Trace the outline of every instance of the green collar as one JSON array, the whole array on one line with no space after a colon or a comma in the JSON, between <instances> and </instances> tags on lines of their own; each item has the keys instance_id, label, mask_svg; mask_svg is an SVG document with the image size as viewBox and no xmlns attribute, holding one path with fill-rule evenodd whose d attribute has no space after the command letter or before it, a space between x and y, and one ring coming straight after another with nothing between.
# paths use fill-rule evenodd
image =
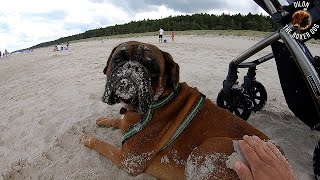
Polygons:
<instances>
[{"instance_id":1,"label":"green collar","mask_svg":"<svg viewBox=\"0 0 320 180\"><path fill-rule=\"evenodd\" d=\"M147 113L143 115L143 116L140 120L140 121L130 126L124 133L121 139L122 146L128 139L129 139L144 128L151 119L152 118L154 109L157 109L161 107L167 103L178 93L180 86L180 84L177 84L174 89L172 93L166 97L157 101L151 105Z\"/></svg>"},{"instance_id":2,"label":"green collar","mask_svg":"<svg viewBox=\"0 0 320 180\"><path fill-rule=\"evenodd\" d=\"M128 128L128 129L123 135L121 139L122 145L129 139L143 129L151 119L153 115L153 110L158 108L162 106L171 100L177 93L180 87L180 83L175 89L175 91L165 98L155 103L149 108L148 113L145 114L140 120L140 121L135 124L134 124ZM162 147L160 151L164 150L165 149L177 139L178 137L193 119L197 113L203 105L205 101L206 96L201 93L196 102L193 106L188 114L173 134L166 144Z\"/></svg>"},{"instance_id":3,"label":"green collar","mask_svg":"<svg viewBox=\"0 0 320 180\"><path fill-rule=\"evenodd\" d=\"M200 109L203 105L205 101L206 96L205 95L201 93L196 103L195 103L190 111L183 121L175 131L174 133L166 144L162 147L160 151L164 150L165 149L171 144L174 142L187 126L195 116Z\"/></svg>"}]
</instances>

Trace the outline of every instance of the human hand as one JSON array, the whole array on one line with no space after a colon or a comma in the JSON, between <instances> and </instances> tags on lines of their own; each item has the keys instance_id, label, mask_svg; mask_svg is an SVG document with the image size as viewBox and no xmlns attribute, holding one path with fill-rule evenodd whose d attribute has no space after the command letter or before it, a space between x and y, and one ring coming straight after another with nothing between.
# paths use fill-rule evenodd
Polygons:
<instances>
[{"instance_id":1,"label":"human hand","mask_svg":"<svg viewBox=\"0 0 320 180\"><path fill-rule=\"evenodd\" d=\"M245 135L242 140L239 141L239 146L245 157L250 167L239 161L234 162L234 168L240 180L297 180L296 176L291 166L286 159L275 145L269 142L262 141L259 137L255 136L249 136Z\"/></svg>"}]
</instances>

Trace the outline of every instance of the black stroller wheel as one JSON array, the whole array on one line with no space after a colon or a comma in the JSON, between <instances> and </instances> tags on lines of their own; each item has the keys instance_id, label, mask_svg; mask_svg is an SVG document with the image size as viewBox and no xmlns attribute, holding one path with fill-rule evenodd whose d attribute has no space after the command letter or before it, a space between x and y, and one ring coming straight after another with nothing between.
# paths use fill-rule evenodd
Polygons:
<instances>
[{"instance_id":1,"label":"black stroller wheel","mask_svg":"<svg viewBox=\"0 0 320 180\"><path fill-rule=\"evenodd\" d=\"M315 178L316 180L320 180L320 141L319 139L317 146L315 148L313 158L313 166Z\"/></svg>"},{"instance_id":2,"label":"black stroller wheel","mask_svg":"<svg viewBox=\"0 0 320 180\"><path fill-rule=\"evenodd\" d=\"M220 91L217 98L217 105L222 108L226 109L233 113L239 117L245 120L247 120L251 114L251 109L252 103L249 96L245 94L239 89L232 89L231 92L230 102L228 102L227 98L223 90Z\"/></svg>"},{"instance_id":3,"label":"black stroller wheel","mask_svg":"<svg viewBox=\"0 0 320 180\"><path fill-rule=\"evenodd\" d=\"M252 81L251 85L247 90L248 96L249 94L250 99L252 102L253 106L251 110L255 112L259 111L260 110L265 106L267 99L267 93L265 88L260 82L256 81ZM244 86L243 84L242 86Z\"/></svg>"}]
</instances>

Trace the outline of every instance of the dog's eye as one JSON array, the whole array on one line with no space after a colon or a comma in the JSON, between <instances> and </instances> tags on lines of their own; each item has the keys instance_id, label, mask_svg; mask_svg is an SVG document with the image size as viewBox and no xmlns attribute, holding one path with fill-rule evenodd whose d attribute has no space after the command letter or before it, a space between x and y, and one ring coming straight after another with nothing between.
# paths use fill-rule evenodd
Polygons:
<instances>
[{"instance_id":1,"label":"dog's eye","mask_svg":"<svg viewBox=\"0 0 320 180\"><path fill-rule=\"evenodd\" d=\"M151 59L147 61L146 60L143 64L145 68L146 67L149 71L149 75L150 73L151 78L155 78L158 77L159 73L159 68L156 61L152 59Z\"/></svg>"},{"instance_id":2,"label":"dog's eye","mask_svg":"<svg viewBox=\"0 0 320 180\"><path fill-rule=\"evenodd\" d=\"M114 58L114 63L120 63L122 60L120 58L116 58L115 60Z\"/></svg>"}]
</instances>

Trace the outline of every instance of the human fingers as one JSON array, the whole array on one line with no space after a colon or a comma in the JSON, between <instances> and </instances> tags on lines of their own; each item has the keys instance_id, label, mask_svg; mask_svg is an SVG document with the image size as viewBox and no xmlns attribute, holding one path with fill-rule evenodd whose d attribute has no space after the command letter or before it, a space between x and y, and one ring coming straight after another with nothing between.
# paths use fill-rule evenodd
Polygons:
<instances>
[{"instance_id":1,"label":"human fingers","mask_svg":"<svg viewBox=\"0 0 320 180\"><path fill-rule=\"evenodd\" d=\"M244 164L242 162L238 161L237 160L234 164L234 170L235 170L237 174L239 179L242 180L253 180L253 176L250 169Z\"/></svg>"},{"instance_id":2,"label":"human fingers","mask_svg":"<svg viewBox=\"0 0 320 180\"><path fill-rule=\"evenodd\" d=\"M262 164L262 162L260 158L259 158L254 150L248 143L243 140L239 140L239 145L242 152L250 167L252 170L252 167L256 167Z\"/></svg>"},{"instance_id":3,"label":"human fingers","mask_svg":"<svg viewBox=\"0 0 320 180\"><path fill-rule=\"evenodd\" d=\"M267 145L273 152L277 157L277 164L281 166L278 167L282 169L282 172L286 172L288 176L288 179L297 180L297 178L292 167L288 161L285 157L280 151L273 143L269 142L267 142Z\"/></svg>"},{"instance_id":4,"label":"human fingers","mask_svg":"<svg viewBox=\"0 0 320 180\"><path fill-rule=\"evenodd\" d=\"M267 157L269 159L273 159L277 158L271 149L267 146L267 142L266 142L262 140L257 136L252 136L253 141L256 142L257 146L258 144L258 147L263 149L262 154L259 153L258 155L260 158L264 158Z\"/></svg>"},{"instance_id":5,"label":"human fingers","mask_svg":"<svg viewBox=\"0 0 320 180\"><path fill-rule=\"evenodd\" d=\"M280 167L286 167L288 163L285 158L281 153L277 147L271 143L262 141L259 137L255 136L251 137L246 136L245 138L244 136L244 140L247 140L248 144L256 151L258 157L264 162L268 165L274 166L273 165L276 163L280 165L282 166Z\"/></svg>"},{"instance_id":6,"label":"human fingers","mask_svg":"<svg viewBox=\"0 0 320 180\"><path fill-rule=\"evenodd\" d=\"M245 135L243 138L244 141L254 150L256 154L259 158L260 159L267 164L273 164L275 156L272 151L268 148L264 141L263 141L259 138L256 136L249 136Z\"/></svg>"},{"instance_id":7,"label":"human fingers","mask_svg":"<svg viewBox=\"0 0 320 180\"><path fill-rule=\"evenodd\" d=\"M268 147L273 153L277 158L279 160L287 164L288 163L286 159L282 154L278 148L272 143L271 142L267 142L267 145Z\"/></svg>"}]
</instances>

